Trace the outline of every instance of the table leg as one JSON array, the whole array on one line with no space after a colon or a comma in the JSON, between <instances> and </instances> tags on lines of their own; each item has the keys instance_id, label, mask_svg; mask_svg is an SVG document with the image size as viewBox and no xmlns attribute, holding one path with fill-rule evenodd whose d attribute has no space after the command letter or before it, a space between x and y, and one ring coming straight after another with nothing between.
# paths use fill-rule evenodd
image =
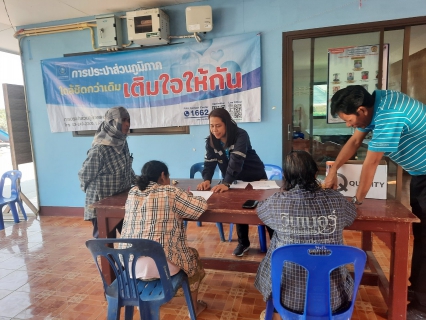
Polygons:
<instances>
[{"instance_id":1,"label":"table leg","mask_svg":"<svg viewBox=\"0 0 426 320\"><path fill-rule=\"evenodd\" d=\"M104 217L108 215L105 214L97 217L98 223L99 238L116 238L116 230L115 228L122 219ZM115 278L113 270L110 266L109 262L105 258L101 258L101 267L102 273L107 283L110 285Z\"/></svg>"},{"instance_id":2,"label":"table leg","mask_svg":"<svg viewBox=\"0 0 426 320\"><path fill-rule=\"evenodd\" d=\"M388 319L406 319L407 299L408 262L409 254L409 247L410 223L401 223L397 225L397 230L394 236L393 247L391 251L390 271L391 279L390 277L389 300L389 306Z\"/></svg>"},{"instance_id":3,"label":"table leg","mask_svg":"<svg viewBox=\"0 0 426 320\"><path fill-rule=\"evenodd\" d=\"M370 231L362 231L361 245L363 250L367 252L368 251L372 251L372 232Z\"/></svg>"}]
</instances>

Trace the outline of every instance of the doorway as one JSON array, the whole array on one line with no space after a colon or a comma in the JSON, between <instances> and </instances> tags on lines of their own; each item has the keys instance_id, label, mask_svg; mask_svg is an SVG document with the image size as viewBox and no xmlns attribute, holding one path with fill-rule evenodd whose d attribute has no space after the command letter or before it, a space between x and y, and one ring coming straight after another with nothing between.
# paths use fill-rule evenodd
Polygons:
<instances>
[{"instance_id":1,"label":"doorway","mask_svg":"<svg viewBox=\"0 0 426 320\"><path fill-rule=\"evenodd\" d=\"M424 17L415 18L315 29L283 33L283 157L292 150L306 150L312 154L320 169L320 174L324 175L326 162L334 160L342 147L352 134L354 130L329 114L329 102L334 92L348 85L355 84L364 85L369 92L379 89L390 89L403 92L425 103L426 93L420 88L426 77L426 46ZM389 190L396 198L400 197L402 184L402 169L388 159L388 181L395 181L393 190ZM368 138L363 145L354 156L354 159L364 160L368 146ZM376 50L375 60L368 60L372 55L364 54L366 49ZM336 49L345 50L345 54L339 54L343 58L338 60L334 54Z\"/></svg>"}]
</instances>

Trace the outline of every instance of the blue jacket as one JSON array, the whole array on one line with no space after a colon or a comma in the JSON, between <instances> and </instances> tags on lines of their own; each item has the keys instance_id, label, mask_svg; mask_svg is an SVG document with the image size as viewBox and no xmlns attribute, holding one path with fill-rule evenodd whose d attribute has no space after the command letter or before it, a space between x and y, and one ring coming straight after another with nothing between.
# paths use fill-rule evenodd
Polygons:
<instances>
[{"instance_id":1,"label":"blue jacket","mask_svg":"<svg viewBox=\"0 0 426 320\"><path fill-rule=\"evenodd\" d=\"M267 177L263 163L251 145L249 137L246 131L238 127L237 131L235 143L229 147L229 161L226 155L225 151L219 143L213 149L210 145L210 138L207 136L206 143L206 153L204 163L204 168L202 174L203 180L212 180L216 166L218 164L223 177L223 181L231 184L234 180L251 181L257 181L261 179L267 179Z\"/></svg>"}]
</instances>

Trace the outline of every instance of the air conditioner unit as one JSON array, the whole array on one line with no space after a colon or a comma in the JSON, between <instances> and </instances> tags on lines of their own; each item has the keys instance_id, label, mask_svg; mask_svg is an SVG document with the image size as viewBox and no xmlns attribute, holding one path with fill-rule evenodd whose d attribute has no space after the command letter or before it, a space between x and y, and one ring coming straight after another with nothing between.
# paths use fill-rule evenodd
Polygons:
<instances>
[{"instance_id":1,"label":"air conditioner unit","mask_svg":"<svg viewBox=\"0 0 426 320\"><path fill-rule=\"evenodd\" d=\"M158 9L153 9L134 11L126 13L128 39L134 42L134 43L146 46L164 44L169 44L169 37L170 33L169 28L169 17L165 12L157 8Z\"/></svg>"}]
</instances>

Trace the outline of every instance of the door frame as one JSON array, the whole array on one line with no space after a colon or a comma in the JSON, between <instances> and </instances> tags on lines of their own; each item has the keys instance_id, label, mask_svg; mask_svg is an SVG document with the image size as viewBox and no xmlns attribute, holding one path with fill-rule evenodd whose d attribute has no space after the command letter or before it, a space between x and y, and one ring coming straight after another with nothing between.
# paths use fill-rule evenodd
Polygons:
<instances>
[{"instance_id":1,"label":"door frame","mask_svg":"<svg viewBox=\"0 0 426 320\"><path fill-rule=\"evenodd\" d=\"M367 23L345 25L285 32L282 35L282 134L282 160L291 151L293 146L293 85L293 41L303 39L313 39L323 37L349 35L360 33L380 32L379 73L379 87L381 87L382 62L383 56L382 52L383 48L384 36L385 31L397 30L404 29L403 53L401 81L401 92L407 93L408 65L410 38L410 26L426 25L426 16L418 17L383 21ZM403 169L398 166L397 175L396 199L400 200L402 191L402 183L398 183L402 178Z\"/></svg>"}]
</instances>

